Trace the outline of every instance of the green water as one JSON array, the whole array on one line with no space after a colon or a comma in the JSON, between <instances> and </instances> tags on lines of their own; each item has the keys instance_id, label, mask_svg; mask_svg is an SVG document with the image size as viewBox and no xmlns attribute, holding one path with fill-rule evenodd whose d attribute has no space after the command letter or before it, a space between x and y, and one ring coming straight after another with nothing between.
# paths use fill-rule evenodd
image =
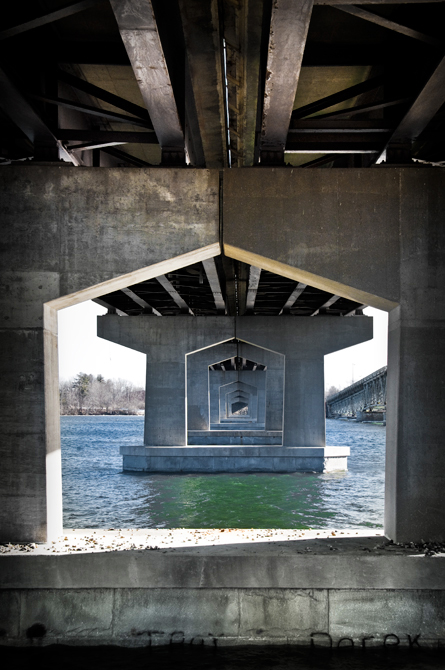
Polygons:
<instances>
[{"instance_id":1,"label":"green water","mask_svg":"<svg viewBox=\"0 0 445 670\"><path fill-rule=\"evenodd\" d=\"M280 474L264 473L236 474L171 474L123 473L119 446L123 444L142 444L144 417L118 416L63 416L61 420L63 479L64 527L71 528L133 527L138 528L213 528L217 527L248 528L381 528L383 520L385 429L381 426L327 420L327 445L346 445L351 449L347 472L327 474L307 473Z\"/></svg>"},{"instance_id":2,"label":"green water","mask_svg":"<svg viewBox=\"0 0 445 670\"><path fill-rule=\"evenodd\" d=\"M326 487L332 488L344 479L344 475L277 474L251 474L185 475L158 475L151 477L151 486L156 495L136 512L136 525L147 517L148 510L154 524L168 527L201 528L212 528L216 526L236 528L250 527L259 528L304 528L330 526L337 513L329 510L329 500L326 494Z\"/></svg>"}]
</instances>

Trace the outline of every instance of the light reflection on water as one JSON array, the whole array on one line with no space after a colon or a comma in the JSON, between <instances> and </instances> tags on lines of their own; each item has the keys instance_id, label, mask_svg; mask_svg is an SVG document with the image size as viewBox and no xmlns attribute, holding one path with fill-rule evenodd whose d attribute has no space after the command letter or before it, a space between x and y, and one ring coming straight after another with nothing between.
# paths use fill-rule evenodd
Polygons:
<instances>
[{"instance_id":1,"label":"light reflection on water","mask_svg":"<svg viewBox=\"0 0 445 670\"><path fill-rule=\"evenodd\" d=\"M351 446L347 473L316 474L308 473L276 474L259 473L202 475L198 474L170 475L122 472L122 458L119 454L120 444L142 444L144 418L127 416L62 416L61 421L64 511L64 527L71 528L133 527L140 528L160 527L211 528L217 527L260 528L355 528L360 527L381 528L383 523L385 428L373 425L326 420L327 445Z\"/></svg>"}]
</instances>

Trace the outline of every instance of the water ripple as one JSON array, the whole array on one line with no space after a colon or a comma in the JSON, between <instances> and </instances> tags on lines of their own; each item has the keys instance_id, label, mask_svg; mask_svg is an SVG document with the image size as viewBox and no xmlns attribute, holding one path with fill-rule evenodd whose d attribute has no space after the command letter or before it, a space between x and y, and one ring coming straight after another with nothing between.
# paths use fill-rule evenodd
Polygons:
<instances>
[{"instance_id":1,"label":"water ripple","mask_svg":"<svg viewBox=\"0 0 445 670\"><path fill-rule=\"evenodd\" d=\"M139 528L165 527L208 528L218 527L259 528L381 528L383 523L385 429L380 426L328 420L326 426L327 444L350 446L349 471L345 473L314 474L310 473L275 474L270 473L230 474L185 474L170 475L122 472L122 458L119 454L120 444L143 444L144 417L126 416L62 416L61 420L64 524L68 528L134 527Z\"/></svg>"}]
</instances>

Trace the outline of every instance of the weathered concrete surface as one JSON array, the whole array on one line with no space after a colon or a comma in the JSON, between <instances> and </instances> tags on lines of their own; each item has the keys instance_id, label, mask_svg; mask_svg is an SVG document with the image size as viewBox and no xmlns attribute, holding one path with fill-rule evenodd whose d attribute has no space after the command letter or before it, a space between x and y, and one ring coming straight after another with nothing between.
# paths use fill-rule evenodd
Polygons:
<instances>
[{"instance_id":1,"label":"weathered concrete surface","mask_svg":"<svg viewBox=\"0 0 445 670\"><path fill-rule=\"evenodd\" d=\"M197 589L181 588L118 588L108 587L77 590L61 589L14 590L0 595L6 620L5 635L1 640L1 645L29 645L28 630L37 623L44 625L44 637L39 639L40 644L98 645L105 644L128 646L167 645L171 643L204 644L215 646L258 644L289 644L309 646L312 639L317 646L327 646L327 639L319 633L330 636L335 648L342 638L349 637L358 646L373 647L396 643L408 647L416 640L420 648L443 646L445 591L395 590L278 589L222 588ZM20 602L20 616L16 613Z\"/></svg>"},{"instance_id":2,"label":"weathered concrete surface","mask_svg":"<svg viewBox=\"0 0 445 670\"><path fill-rule=\"evenodd\" d=\"M12 319L11 309L21 310L30 324L27 306L37 295L44 302L84 289L107 280L218 242L218 172L206 170L157 169L139 170L83 168L79 170L61 167L11 167L1 174L0 186L4 231L2 251L2 267L10 273L9 291L1 296L7 301L3 311ZM34 325L41 325L41 309L34 309ZM21 299L12 302L13 296Z\"/></svg>"},{"instance_id":3,"label":"weathered concrete surface","mask_svg":"<svg viewBox=\"0 0 445 670\"><path fill-rule=\"evenodd\" d=\"M445 207L445 169L381 168L369 170L320 170L308 172L296 170L263 169L257 177L255 170L227 171L224 178L224 242L226 255L389 311L388 394L385 529L397 541L416 539L444 540L445 536L442 511L445 506L445 452L443 448L444 420L443 416L445 353L445 229L443 222Z\"/></svg>"},{"instance_id":4,"label":"weathered concrete surface","mask_svg":"<svg viewBox=\"0 0 445 670\"><path fill-rule=\"evenodd\" d=\"M60 466L56 482L51 474L47 487L45 460L48 454L60 454L57 377L57 328L55 314L44 322L43 304L148 266L213 245L218 247L219 231L218 197L219 191L218 174L207 170L193 171L151 169L137 170L54 167L26 167L12 167L0 174L0 190L3 231L0 260L2 289L0 298L3 318L0 333L1 350L8 353L1 361L0 415L2 426L1 453L2 461L0 519L0 540L45 540L47 530L47 492L49 505L59 508L57 515L61 519L61 499L51 500L51 489L60 490ZM44 335L46 339L46 402L44 372ZM73 299L78 301L96 296L89 294Z\"/></svg>"},{"instance_id":5,"label":"weathered concrete surface","mask_svg":"<svg viewBox=\"0 0 445 670\"><path fill-rule=\"evenodd\" d=\"M305 645L323 643L312 634L323 632L330 635L335 646L342 637L351 637L358 646L367 637L366 646L382 645L387 635L397 635L401 644L408 646L417 634L419 646L437 646L444 640L445 575L443 554L430 558L412 554L413 550L390 546L375 537L354 537L287 541L282 539L238 542L226 531L226 540L212 547L213 531L187 531L192 534L210 535L206 545L190 545L153 551L141 550L61 555L5 555L0 558L0 623L5 631L1 644L29 645L26 631L37 622L46 627L42 643L143 645L196 640L211 644L263 644L280 642ZM151 531L150 543L156 541L155 535L168 537L171 531ZM73 531L68 531L68 543L74 542Z\"/></svg>"},{"instance_id":6,"label":"weathered concrete surface","mask_svg":"<svg viewBox=\"0 0 445 670\"><path fill-rule=\"evenodd\" d=\"M408 168L332 170L248 169L224 173L224 235L227 255L391 311L389 339L386 530L395 539L444 539L442 512L445 505L445 465L443 411L445 245L443 219L445 191L445 170ZM204 170L139 170L25 166L9 167L0 174L3 231L2 262L2 349L9 352L1 367L5 382L1 394L3 486L1 540L46 538L46 514L52 511L45 498L54 488L52 474L45 485L45 457L59 453L55 349L56 341L55 318L48 318L43 332L43 304L76 291L88 291L53 305L52 310L93 296L87 289L182 254L190 254L219 242L219 172ZM46 402L44 396L43 338L51 352L47 359ZM60 497L56 505L60 517Z\"/></svg>"},{"instance_id":7,"label":"weathered concrete surface","mask_svg":"<svg viewBox=\"0 0 445 670\"><path fill-rule=\"evenodd\" d=\"M286 268L294 274L297 280L346 296L382 309L388 309L395 306L400 296L399 266L400 256L399 222L401 193L401 175L409 170L398 169L350 170L343 169L308 171L295 169L263 168L258 176L253 168L241 172L226 170L224 174L224 243L227 255L255 254L269 261L281 275ZM415 190L423 183L418 169ZM342 284L342 290L328 282ZM358 291L368 294L365 299Z\"/></svg>"},{"instance_id":8,"label":"weathered concrete surface","mask_svg":"<svg viewBox=\"0 0 445 670\"><path fill-rule=\"evenodd\" d=\"M445 171L429 171L423 180L417 181L415 176L405 169L400 176L403 196L400 203L400 306L389 314L388 334L387 421L387 446L385 504L385 527L390 536L402 540L413 537L445 540L445 527L443 516L445 505L445 455L443 438L445 429L443 409L445 398L445 229L444 221L445 203Z\"/></svg>"},{"instance_id":9,"label":"weathered concrete surface","mask_svg":"<svg viewBox=\"0 0 445 670\"><path fill-rule=\"evenodd\" d=\"M123 469L127 471L168 472L323 472L347 470L347 458L350 452L349 447L319 447L248 446L248 441L244 441L244 446L233 446L223 442L220 446L154 447L134 446L126 445L120 447L120 452L123 457ZM251 444L256 445L254 437Z\"/></svg>"}]
</instances>

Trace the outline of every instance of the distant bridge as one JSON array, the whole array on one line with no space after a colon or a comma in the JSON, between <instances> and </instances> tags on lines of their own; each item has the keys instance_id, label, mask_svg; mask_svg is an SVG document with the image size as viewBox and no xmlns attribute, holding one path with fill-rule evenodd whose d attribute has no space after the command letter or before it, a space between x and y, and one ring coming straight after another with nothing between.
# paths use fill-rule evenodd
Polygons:
<instances>
[{"instance_id":1,"label":"distant bridge","mask_svg":"<svg viewBox=\"0 0 445 670\"><path fill-rule=\"evenodd\" d=\"M351 417L355 417L360 420L364 420L372 418L381 419L385 419L386 407L387 365L330 397L326 400L326 415L329 419L341 416Z\"/></svg>"}]
</instances>

